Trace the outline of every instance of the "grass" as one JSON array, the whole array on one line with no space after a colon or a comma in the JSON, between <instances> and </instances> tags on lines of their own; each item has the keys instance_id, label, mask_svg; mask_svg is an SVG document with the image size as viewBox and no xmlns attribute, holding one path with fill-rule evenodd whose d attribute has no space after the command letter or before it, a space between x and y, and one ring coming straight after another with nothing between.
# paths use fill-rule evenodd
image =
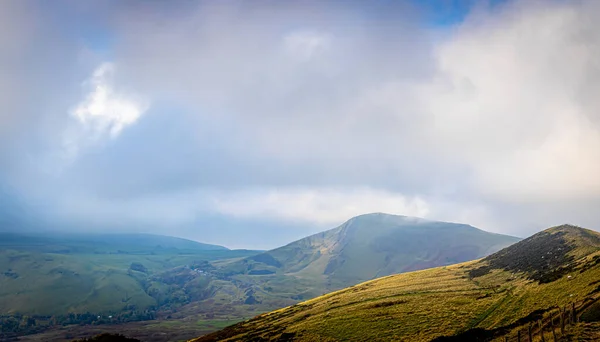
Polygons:
<instances>
[{"instance_id":1,"label":"grass","mask_svg":"<svg viewBox=\"0 0 600 342\"><path fill-rule=\"evenodd\" d=\"M476 277L470 276L472 270L488 265L486 260L477 261L384 277L335 292L260 316L198 339L200 341L250 340L254 339L275 340L283 336L292 337L298 341L385 341L393 340L430 341L438 337L455 335L473 328L494 329L514 323L538 310L542 311L563 306L590 296L600 278L600 263L591 263L595 256L600 254L600 243L596 244L595 239L580 239L580 230L568 229L567 239L573 248L569 250L569 272L556 280L543 283L531 278L527 271L515 273L501 268L491 268L483 275Z\"/></svg>"},{"instance_id":2,"label":"grass","mask_svg":"<svg viewBox=\"0 0 600 342\"><path fill-rule=\"evenodd\" d=\"M157 300L145 292L144 277L163 272L182 265L189 265L202 261L209 261L253 255L259 252L240 250L229 250L215 246L200 244L188 240L148 235L124 235L123 241L115 241L119 235L95 236L69 236L62 239L58 237L39 236L35 237L4 233L4 239L0 241L0 315L20 314L35 315L63 315L69 313L113 313L121 311L125 305L132 305L141 310L157 305ZM148 275L140 274L132 276L128 271L132 263L140 263L147 269ZM158 247L160 243L165 247Z\"/></svg>"},{"instance_id":3,"label":"grass","mask_svg":"<svg viewBox=\"0 0 600 342\"><path fill-rule=\"evenodd\" d=\"M369 214L356 217L336 228L300 240L258 256L247 266L272 270L302 278L330 284L321 288L330 290L354 284L381 276L443 265L448 265L482 257L520 240L519 238L485 232L470 226L443 222L415 222L400 216L380 214Z\"/></svg>"},{"instance_id":4,"label":"grass","mask_svg":"<svg viewBox=\"0 0 600 342\"><path fill-rule=\"evenodd\" d=\"M127 295L136 306L143 308L155 305L155 301L145 293L139 282L126 273L131 262L141 262L155 273L177 264L194 260L195 256L178 256L174 257L162 256L114 255L107 256L91 255L66 255L43 253L32 253L6 250L0 252L0 271L10 270L19 276L17 278L0 277L0 312L4 314L18 313L45 315L63 314L69 312L107 312L120 310L124 305L121 300Z\"/></svg>"},{"instance_id":5,"label":"grass","mask_svg":"<svg viewBox=\"0 0 600 342\"><path fill-rule=\"evenodd\" d=\"M197 325L202 329L209 330L215 330L222 329L233 324L240 322L243 319L235 318L233 319L211 320L201 319L197 321Z\"/></svg>"}]
</instances>

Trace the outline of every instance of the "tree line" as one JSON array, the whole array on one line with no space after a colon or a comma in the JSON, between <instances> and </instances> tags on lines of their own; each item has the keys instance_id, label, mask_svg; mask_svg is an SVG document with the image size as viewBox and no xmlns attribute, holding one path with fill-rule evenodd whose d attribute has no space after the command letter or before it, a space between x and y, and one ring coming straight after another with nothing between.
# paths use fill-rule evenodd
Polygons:
<instances>
[{"instance_id":1,"label":"tree line","mask_svg":"<svg viewBox=\"0 0 600 342\"><path fill-rule=\"evenodd\" d=\"M42 332L47 329L55 326L78 325L91 325L110 324L130 322L152 320L156 318L156 309L149 309L147 310L128 310L113 314L85 312L87 313L71 313L64 315L54 315L50 316L34 315L23 315L19 314L9 315L0 315L0 339L13 336L33 334Z\"/></svg>"}]
</instances>

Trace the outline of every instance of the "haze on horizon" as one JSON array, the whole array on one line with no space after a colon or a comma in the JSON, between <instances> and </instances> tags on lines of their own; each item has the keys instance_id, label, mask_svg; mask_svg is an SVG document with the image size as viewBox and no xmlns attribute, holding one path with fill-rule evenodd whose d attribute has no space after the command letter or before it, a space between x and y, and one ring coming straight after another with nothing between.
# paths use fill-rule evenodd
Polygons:
<instances>
[{"instance_id":1,"label":"haze on horizon","mask_svg":"<svg viewBox=\"0 0 600 342\"><path fill-rule=\"evenodd\" d=\"M379 212L472 224L481 229L523 237L550 226L566 223L597 229L600 225L600 68L600 34L595 24L600 18L600 2L588 0L443 1L366 2L352 1L194 1L8 1L0 2L0 214L9 225L23 229L64 229L80 231L139 231L172 235L233 247L268 249L337 225L358 214Z\"/></svg>"}]
</instances>

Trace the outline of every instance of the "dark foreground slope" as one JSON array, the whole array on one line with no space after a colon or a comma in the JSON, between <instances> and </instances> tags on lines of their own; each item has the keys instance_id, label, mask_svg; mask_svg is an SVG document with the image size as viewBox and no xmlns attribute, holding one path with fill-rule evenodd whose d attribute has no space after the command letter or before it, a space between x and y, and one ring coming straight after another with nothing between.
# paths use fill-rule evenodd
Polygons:
<instances>
[{"instance_id":1,"label":"dark foreground slope","mask_svg":"<svg viewBox=\"0 0 600 342\"><path fill-rule=\"evenodd\" d=\"M571 226L562 226L549 229L478 261L384 277L335 292L228 327L223 330L200 338L195 341L390 341L430 341L434 340L467 341L477 333L481 341L495 340L504 341L504 336L516 339L517 330L531 322L546 317L546 323L560 308L576 302L578 319L596 320L599 305L597 299L600 294L600 233ZM591 323L583 328L589 336L594 336L593 327L598 326ZM570 327L568 333L577 333L577 327Z\"/></svg>"}]
</instances>

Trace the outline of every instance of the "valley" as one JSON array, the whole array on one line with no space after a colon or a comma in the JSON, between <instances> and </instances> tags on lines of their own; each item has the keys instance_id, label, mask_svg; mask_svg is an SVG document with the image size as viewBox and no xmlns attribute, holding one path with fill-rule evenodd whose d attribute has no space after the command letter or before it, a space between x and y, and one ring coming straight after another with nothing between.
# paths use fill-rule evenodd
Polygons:
<instances>
[{"instance_id":1,"label":"valley","mask_svg":"<svg viewBox=\"0 0 600 342\"><path fill-rule=\"evenodd\" d=\"M199 244L165 237L146 238L134 237L95 237L93 245L80 237L43 240L19 238L5 239L0 258L1 278L0 307L5 336L31 335L20 339L59 341L88 336L117 327L122 333L148 341L184 340L214 331L265 312L288 306L377 277L437 266L449 265L486 256L519 240L513 237L485 232L470 226L382 214L369 214L355 217L338 227L291 243L270 251L227 250L223 247Z\"/></svg>"},{"instance_id":2,"label":"valley","mask_svg":"<svg viewBox=\"0 0 600 342\"><path fill-rule=\"evenodd\" d=\"M168 319L172 313L192 302L210 296L210 273L214 268L210 262L217 260L241 258L257 254L261 251L232 250L219 246L203 244L188 240L169 237L144 234L79 235L73 234L31 235L12 233L0 233L0 324L2 328L0 339L13 338L18 336L61 331L58 340L65 340L78 334L71 332L82 327L87 330L117 324L131 324ZM210 326L212 330L224 326L217 323L216 327Z\"/></svg>"}]
</instances>

